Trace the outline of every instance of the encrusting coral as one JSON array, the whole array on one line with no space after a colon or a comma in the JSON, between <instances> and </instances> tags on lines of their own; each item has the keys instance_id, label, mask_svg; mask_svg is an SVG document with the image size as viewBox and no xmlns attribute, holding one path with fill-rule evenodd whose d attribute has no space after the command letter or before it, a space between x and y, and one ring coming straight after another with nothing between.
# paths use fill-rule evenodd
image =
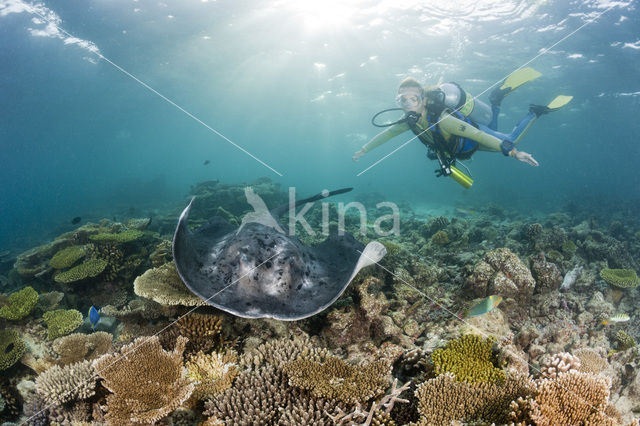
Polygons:
<instances>
[{"instance_id":1,"label":"encrusting coral","mask_svg":"<svg viewBox=\"0 0 640 426\"><path fill-rule=\"evenodd\" d=\"M445 347L434 351L431 356L436 374L451 373L457 380L471 383L480 382L502 382L505 378L505 372L494 365L498 361L492 352L492 347L495 341L492 337L485 339L479 336L471 334L461 336L459 339L450 340Z\"/></svg>"},{"instance_id":2,"label":"encrusting coral","mask_svg":"<svg viewBox=\"0 0 640 426\"><path fill-rule=\"evenodd\" d=\"M388 386L390 379L390 366L382 361L374 361L366 365L357 366L351 365L336 357L330 356L323 362L318 362L301 357L284 365L283 370L289 378L290 385L310 391L314 396L320 398L341 400L349 404L364 403L372 398L382 395Z\"/></svg>"},{"instance_id":3,"label":"encrusting coral","mask_svg":"<svg viewBox=\"0 0 640 426\"><path fill-rule=\"evenodd\" d=\"M86 360L81 362L62 367L58 366L54 366L39 375L36 379L35 388L39 395L49 404L60 404L71 401L86 399L95 394L95 387L97 379L96 373L90 361Z\"/></svg>"},{"instance_id":4,"label":"encrusting coral","mask_svg":"<svg viewBox=\"0 0 640 426\"><path fill-rule=\"evenodd\" d=\"M26 350L26 345L15 330L6 329L4 330L0 330L0 370L6 370L12 366L22 357Z\"/></svg>"},{"instance_id":5,"label":"encrusting coral","mask_svg":"<svg viewBox=\"0 0 640 426\"><path fill-rule=\"evenodd\" d=\"M606 268L600 271L600 277L608 284L613 287L624 289L629 288L635 288L640 284L640 280L635 271L631 269L610 269Z\"/></svg>"},{"instance_id":6,"label":"encrusting coral","mask_svg":"<svg viewBox=\"0 0 640 426\"><path fill-rule=\"evenodd\" d=\"M185 286L177 272L174 262L169 262L159 267L150 269L140 276L137 277L134 282L134 291L136 295L152 300L162 305L203 306L207 305L206 301L195 295Z\"/></svg>"},{"instance_id":7,"label":"encrusting coral","mask_svg":"<svg viewBox=\"0 0 640 426\"><path fill-rule=\"evenodd\" d=\"M99 331L91 334L74 333L69 335L57 338L53 343L53 349L58 356L57 363L64 365L75 363L84 360L92 360L110 351L112 346L112 342L113 336L109 333L103 331Z\"/></svg>"},{"instance_id":8,"label":"encrusting coral","mask_svg":"<svg viewBox=\"0 0 640 426\"><path fill-rule=\"evenodd\" d=\"M88 278L92 278L97 276L103 272L108 264L107 260L101 259L90 259L66 271L57 274L54 278L56 282L66 284L83 280Z\"/></svg>"},{"instance_id":9,"label":"encrusting coral","mask_svg":"<svg viewBox=\"0 0 640 426\"><path fill-rule=\"evenodd\" d=\"M38 301L38 292L29 286L27 286L20 290L10 294L6 302L6 305L0 306L0 317L10 320L19 320L29 315L32 311Z\"/></svg>"},{"instance_id":10,"label":"encrusting coral","mask_svg":"<svg viewBox=\"0 0 640 426\"><path fill-rule=\"evenodd\" d=\"M163 350L158 337L140 337L132 343L123 347L119 353L104 355L93 362L94 367L103 380L103 385L113 394L106 396L107 402L105 418L110 425L147 424L156 422L177 408L189 398L195 387L183 374L182 356L185 349L186 339L182 337L177 338L174 350L170 352Z\"/></svg>"},{"instance_id":11,"label":"encrusting coral","mask_svg":"<svg viewBox=\"0 0 640 426\"><path fill-rule=\"evenodd\" d=\"M81 313L74 309L67 310L59 309L58 310L50 311L44 313L43 318L47 326L48 338L52 340L71 333L78 328L82 324L83 318Z\"/></svg>"}]
</instances>

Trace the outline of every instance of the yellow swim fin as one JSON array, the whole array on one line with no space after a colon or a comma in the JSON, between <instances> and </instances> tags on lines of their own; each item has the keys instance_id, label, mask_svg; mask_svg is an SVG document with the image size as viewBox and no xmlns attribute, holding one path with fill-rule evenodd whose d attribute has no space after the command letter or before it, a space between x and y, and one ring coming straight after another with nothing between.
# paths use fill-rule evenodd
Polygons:
<instances>
[{"instance_id":1,"label":"yellow swim fin","mask_svg":"<svg viewBox=\"0 0 640 426\"><path fill-rule=\"evenodd\" d=\"M572 100L573 96L561 95L559 95L551 101L547 106L550 110L555 110L560 108L564 106L570 102Z\"/></svg>"},{"instance_id":2,"label":"yellow swim fin","mask_svg":"<svg viewBox=\"0 0 640 426\"><path fill-rule=\"evenodd\" d=\"M517 70L510 74L505 80L500 88L500 90L508 89L508 91L505 95L509 93L522 85L539 77L543 74L530 67L526 67Z\"/></svg>"}]
</instances>

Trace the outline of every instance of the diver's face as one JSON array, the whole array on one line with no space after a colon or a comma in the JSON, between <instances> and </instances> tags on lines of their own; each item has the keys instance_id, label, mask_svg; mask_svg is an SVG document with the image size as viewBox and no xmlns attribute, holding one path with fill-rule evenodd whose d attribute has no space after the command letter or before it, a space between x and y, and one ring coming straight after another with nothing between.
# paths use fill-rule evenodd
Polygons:
<instances>
[{"instance_id":1,"label":"diver's face","mask_svg":"<svg viewBox=\"0 0 640 426\"><path fill-rule=\"evenodd\" d=\"M407 88L401 88L398 93L396 100L405 113L412 111L417 112L421 112L424 108L424 100L421 94L419 89L411 87Z\"/></svg>"}]
</instances>

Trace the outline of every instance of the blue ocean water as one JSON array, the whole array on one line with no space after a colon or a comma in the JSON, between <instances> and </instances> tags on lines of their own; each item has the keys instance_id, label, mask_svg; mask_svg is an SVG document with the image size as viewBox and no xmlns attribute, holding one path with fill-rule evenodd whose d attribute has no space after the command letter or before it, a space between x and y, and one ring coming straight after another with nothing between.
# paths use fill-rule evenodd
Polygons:
<instances>
[{"instance_id":1,"label":"blue ocean water","mask_svg":"<svg viewBox=\"0 0 640 426\"><path fill-rule=\"evenodd\" d=\"M393 201L406 200L417 207L507 205L526 212L555 211L571 200L588 200L591 205L614 205L621 200L637 200L640 195L637 164L640 157L638 109L640 105L640 15L635 1L437 1L433 2L303 1L54 1L30 3L19 0L0 0L0 248L20 252L73 228L69 221L77 215L86 220L115 217L132 207L144 215L185 197L191 184L212 179L233 183L250 181L264 175L307 196L322 189L352 186L359 192L378 191ZM542 77L511 94L503 104L499 130L508 131L527 111L529 103L544 104L560 93L575 96L566 108L540 118L520 146L540 162L538 169L494 153L477 153L469 164L476 182L468 191L449 179L434 177L435 163L427 159L424 147L416 140L360 175L362 171L413 137L403 134L354 163L350 156L378 131L369 123L373 113L393 106L397 83L409 75L428 85L452 80L486 101L489 87L525 64L542 72ZM205 127L203 122L234 142L240 149Z\"/></svg>"}]
</instances>

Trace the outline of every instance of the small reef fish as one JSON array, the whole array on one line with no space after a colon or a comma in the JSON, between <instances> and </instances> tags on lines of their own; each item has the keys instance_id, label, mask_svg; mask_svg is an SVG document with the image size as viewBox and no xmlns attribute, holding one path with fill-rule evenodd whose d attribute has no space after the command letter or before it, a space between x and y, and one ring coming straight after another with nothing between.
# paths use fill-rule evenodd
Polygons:
<instances>
[{"instance_id":1,"label":"small reef fish","mask_svg":"<svg viewBox=\"0 0 640 426\"><path fill-rule=\"evenodd\" d=\"M624 313L620 313L614 315L603 321L602 322L603 325L608 325L614 323L618 323L625 322L630 320L630 316Z\"/></svg>"},{"instance_id":2,"label":"small reef fish","mask_svg":"<svg viewBox=\"0 0 640 426\"><path fill-rule=\"evenodd\" d=\"M74 225L79 223L82 219L81 217L77 216L78 217L74 217L71 221L71 224L75 224Z\"/></svg>"},{"instance_id":3,"label":"small reef fish","mask_svg":"<svg viewBox=\"0 0 640 426\"><path fill-rule=\"evenodd\" d=\"M203 164L203 165L207 166L206 165L210 164L210 160L205 160Z\"/></svg>"},{"instance_id":4,"label":"small reef fish","mask_svg":"<svg viewBox=\"0 0 640 426\"><path fill-rule=\"evenodd\" d=\"M463 208L455 208L456 212L462 215L474 215L477 213L474 211L469 209Z\"/></svg>"},{"instance_id":5,"label":"small reef fish","mask_svg":"<svg viewBox=\"0 0 640 426\"><path fill-rule=\"evenodd\" d=\"M100 319L100 315L97 309L92 305L89 309L88 315L91 326L93 330L98 323Z\"/></svg>"},{"instance_id":6,"label":"small reef fish","mask_svg":"<svg viewBox=\"0 0 640 426\"><path fill-rule=\"evenodd\" d=\"M496 295L492 295L483 299L467 311L465 316L466 318L482 315L491 311L497 307L503 300L501 296Z\"/></svg>"}]
</instances>

